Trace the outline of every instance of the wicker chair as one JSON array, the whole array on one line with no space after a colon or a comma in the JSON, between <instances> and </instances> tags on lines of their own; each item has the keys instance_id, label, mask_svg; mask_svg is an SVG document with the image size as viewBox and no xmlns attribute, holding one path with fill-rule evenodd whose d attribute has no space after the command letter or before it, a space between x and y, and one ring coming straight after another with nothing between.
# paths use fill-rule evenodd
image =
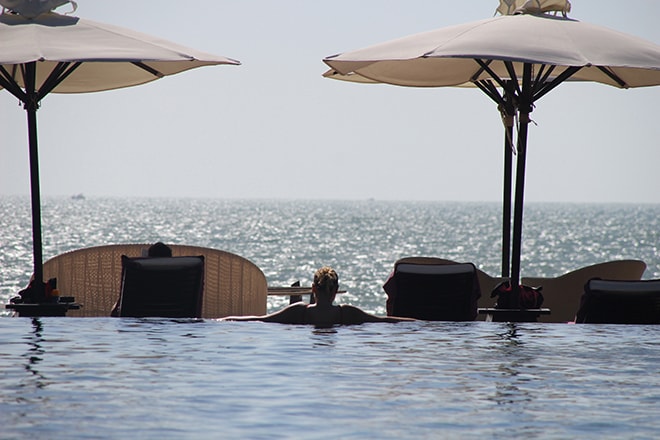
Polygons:
<instances>
[{"instance_id":1,"label":"wicker chair","mask_svg":"<svg viewBox=\"0 0 660 440\"><path fill-rule=\"evenodd\" d=\"M54 257L44 263L44 279L57 278L58 288L62 296L74 296L76 301L82 305L82 309L69 311L67 317L108 317L120 294L122 266L121 256L138 257L146 255L149 244L119 244L86 248L72 251ZM212 319L232 315L261 315L266 313L267 305L267 282L264 274L255 264L240 256L224 251L202 247L182 245L170 245L173 256L204 256L204 289L202 311L202 318Z\"/></svg>"}]
</instances>

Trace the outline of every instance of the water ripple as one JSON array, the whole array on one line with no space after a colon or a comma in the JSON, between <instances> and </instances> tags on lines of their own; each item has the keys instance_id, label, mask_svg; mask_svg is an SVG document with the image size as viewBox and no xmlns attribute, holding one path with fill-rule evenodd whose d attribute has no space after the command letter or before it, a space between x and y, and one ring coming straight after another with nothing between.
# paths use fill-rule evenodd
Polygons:
<instances>
[{"instance_id":1,"label":"water ripple","mask_svg":"<svg viewBox=\"0 0 660 440\"><path fill-rule=\"evenodd\" d=\"M658 326L575 325L417 322L393 324L368 324L327 329L262 323L189 320L88 318L70 319L46 318L34 319L0 319L0 371L0 386L5 392L0 404L4 420L1 437L67 438L125 437L164 438L200 437L247 438L335 438L565 438L581 436L604 438L653 438L658 430L657 408L660 403L660 353Z\"/></svg>"}]
</instances>

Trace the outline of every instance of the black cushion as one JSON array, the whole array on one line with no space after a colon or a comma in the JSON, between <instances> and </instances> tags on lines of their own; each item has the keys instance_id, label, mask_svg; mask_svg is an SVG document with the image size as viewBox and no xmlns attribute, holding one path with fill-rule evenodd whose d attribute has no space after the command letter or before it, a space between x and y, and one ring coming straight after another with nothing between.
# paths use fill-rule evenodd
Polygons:
<instances>
[{"instance_id":1,"label":"black cushion","mask_svg":"<svg viewBox=\"0 0 660 440\"><path fill-rule=\"evenodd\" d=\"M421 264L401 263L396 265L394 275L397 291L393 304L392 315L427 320L462 321L474 320L477 315L477 301L480 296L480 289L475 266L471 263L434 265Z\"/></svg>"},{"instance_id":2,"label":"black cushion","mask_svg":"<svg viewBox=\"0 0 660 440\"><path fill-rule=\"evenodd\" d=\"M192 317L201 317L204 267L204 256L149 258L132 258L122 255L122 278L120 306L119 316L142 317L171 317L175 318Z\"/></svg>"},{"instance_id":3,"label":"black cushion","mask_svg":"<svg viewBox=\"0 0 660 440\"><path fill-rule=\"evenodd\" d=\"M576 323L644 324L660 324L660 280L623 281L613 280L591 279L586 283L580 306L576 316Z\"/></svg>"}]
</instances>

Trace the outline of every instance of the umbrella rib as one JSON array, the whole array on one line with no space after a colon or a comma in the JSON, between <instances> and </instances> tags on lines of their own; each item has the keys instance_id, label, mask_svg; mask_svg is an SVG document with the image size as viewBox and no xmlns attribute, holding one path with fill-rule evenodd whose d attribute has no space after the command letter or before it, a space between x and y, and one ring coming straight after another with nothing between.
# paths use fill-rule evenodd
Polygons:
<instances>
[{"instance_id":1,"label":"umbrella rib","mask_svg":"<svg viewBox=\"0 0 660 440\"><path fill-rule=\"evenodd\" d=\"M505 101L497 89L490 80L483 80L479 81L475 81L474 84L483 92L497 104L500 105L504 105Z\"/></svg>"},{"instance_id":2,"label":"umbrella rib","mask_svg":"<svg viewBox=\"0 0 660 440\"><path fill-rule=\"evenodd\" d=\"M27 96L15 80L4 67L5 66L0 66L0 73L2 74L0 77L0 86L6 89L13 95L21 101L25 103Z\"/></svg>"},{"instance_id":3,"label":"umbrella rib","mask_svg":"<svg viewBox=\"0 0 660 440\"><path fill-rule=\"evenodd\" d=\"M504 89L506 89L505 85L503 81L489 66L490 61L487 63L482 60L478 59L474 59L492 78L494 80Z\"/></svg>"},{"instance_id":4,"label":"umbrella rib","mask_svg":"<svg viewBox=\"0 0 660 440\"><path fill-rule=\"evenodd\" d=\"M557 66L555 65L550 65L542 64L534 83L534 94L538 92L541 89Z\"/></svg>"},{"instance_id":5,"label":"umbrella rib","mask_svg":"<svg viewBox=\"0 0 660 440\"><path fill-rule=\"evenodd\" d=\"M505 66L509 74L511 81L510 81L513 85L514 90L510 90L513 96L519 96L522 94L515 69L511 61L504 61Z\"/></svg>"},{"instance_id":6,"label":"umbrella rib","mask_svg":"<svg viewBox=\"0 0 660 440\"><path fill-rule=\"evenodd\" d=\"M627 83L612 71L608 68L601 66L597 66L597 68L610 78L616 82L620 87L624 88L628 88L628 87Z\"/></svg>"},{"instance_id":7,"label":"umbrella rib","mask_svg":"<svg viewBox=\"0 0 660 440\"><path fill-rule=\"evenodd\" d=\"M132 62L134 65L146 71L159 78L163 78L165 75L161 72L147 65L142 62Z\"/></svg>"},{"instance_id":8,"label":"umbrella rib","mask_svg":"<svg viewBox=\"0 0 660 440\"><path fill-rule=\"evenodd\" d=\"M476 83L478 77L483 73L484 69L481 65L480 67L470 79L473 83ZM488 65L489 64L493 61L491 60L487 60L484 64Z\"/></svg>"},{"instance_id":9,"label":"umbrella rib","mask_svg":"<svg viewBox=\"0 0 660 440\"><path fill-rule=\"evenodd\" d=\"M551 82L545 83L540 88L538 91L534 93L533 98L534 102L542 97L549 92L576 73L581 70L582 66L571 66L567 68Z\"/></svg>"},{"instance_id":10,"label":"umbrella rib","mask_svg":"<svg viewBox=\"0 0 660 440\"><path fill-rule=\"evenodd\" d=\"M75 70L83 63L81 62L72 63L70 62L59 62L57 66L52 71L47 79L42 85L37 95L39 101L49 93L70 75Z\"/></svg>"},{"instance_id":11,"label":"umbrella rib","mask_svg":"<svg viewBox=\"0 0 660 440\"><path fill-rule=\"evenodd\" d=\"M498 105L504 105L505 103L505 99L491 80L486 80L488 81L484 81L484 84L488 90L490 90L492 95L496 98L494 99Z\"/></svg>"}]
</instances>

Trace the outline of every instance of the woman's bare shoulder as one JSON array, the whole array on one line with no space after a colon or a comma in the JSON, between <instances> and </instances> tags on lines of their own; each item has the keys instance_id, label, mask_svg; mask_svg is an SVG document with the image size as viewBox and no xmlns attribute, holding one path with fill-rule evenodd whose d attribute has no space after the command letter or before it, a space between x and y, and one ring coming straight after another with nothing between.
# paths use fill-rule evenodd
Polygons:
<instances>
[{"instance_id":1,"label":"woman's bare shoulder","mask_svg":"<svg viewBox=\"0 0 660 440\"><path fill-rule=\"evenodd\" d=\"M303 302L299 302L288 306L283 309L268 315L262 320L265 322L273 322L289 324L305 324L305 312L307 305Z\"/></svg>"}]
</instances>

